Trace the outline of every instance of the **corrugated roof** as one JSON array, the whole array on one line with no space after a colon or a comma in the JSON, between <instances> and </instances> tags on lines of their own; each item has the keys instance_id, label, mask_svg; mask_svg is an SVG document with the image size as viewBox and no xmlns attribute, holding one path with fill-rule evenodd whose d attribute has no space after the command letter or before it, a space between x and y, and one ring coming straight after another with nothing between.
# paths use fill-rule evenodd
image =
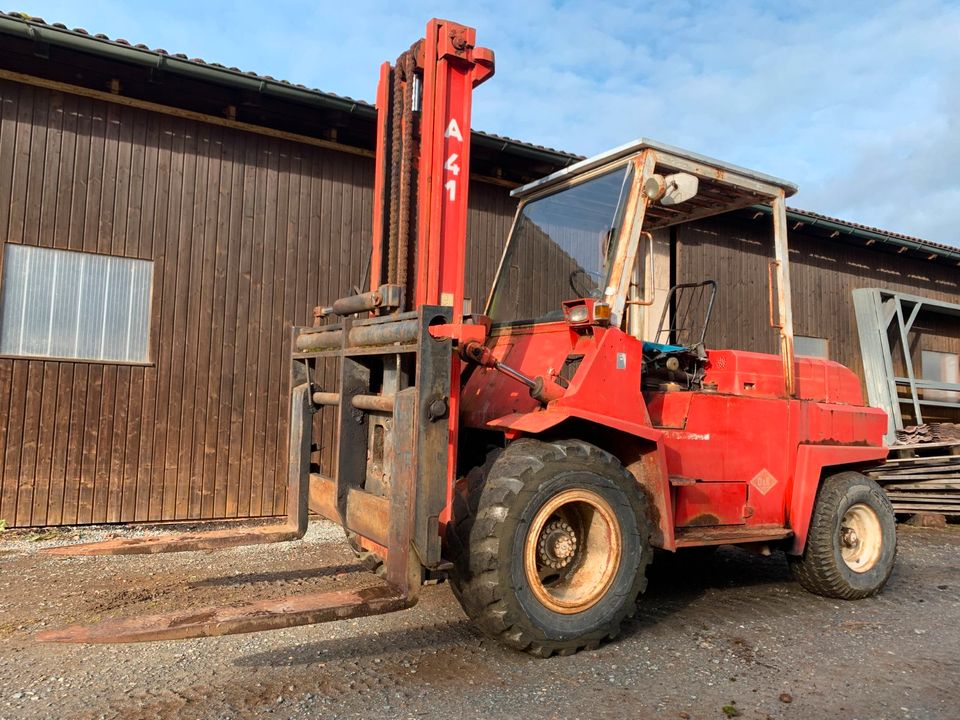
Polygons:
<instances>
[{"instance_id":1,"label":"corrugated roof","mask_svg":"<svg viewBox=\"0 0 960 720\"><path fill-rule=\"evenodd\" d=\"M890 231L849 221L810 211L794 208L788 208L788 212L794 214L799 221L806 221L812 224L819 221L823 221L844 226L853 230L868 234L880 236L884 239L891 241L901 241L905 243L911 243L928 248L932 251L946 252L949 256L960 258L960 248L923 239L918 237Z\"/></svg>"},{"instance_id":2,"label":"corrugated roof","mask_svg":"<svg viewBox=\"0 0 960 720\"><path fill-rule=\"evenodd\" d=\"M238 79L255 80L297 90L321 98L352 106L359 111L372 114L376 112L375 106L369 102L329 92L265 75L232 67L179 53L171 53L161 48L152 48L142 43L133 43L121 38L113 39L102 33L91 33L83 28L68 28L64 23L47 23L44 19L19 12L0 12L0 20L14 21L23 25L36 40L56 42L58 33L90 42L92 47L99 43L120 48L132 49L161 58L165 57L223 73L225 83L232 75ZM805 210L790 208L791 219L812 224L819 222L830 223L848 228L851 232L875 237L880 240L909 247L918 246L929 250L934 254L954 259L960 259L960 248L955 247L856 223ZM474 130L474 134L492 144L503 143L502 151L525 151L552 156L559 165L568 165L584 158L584 156L500 135Z\"/></svg>"},{"instance_id":3,"label":"corrugated roof","mask_svg":"<svg viewBox=\"0 0 960 720\"><path fill-rule=\"evenodd\" d=\"M37 33L51 30L88 41L121 48L138 50L159 57L174 58L181 61L222 72L226 76L233 75L239 78L252 79L297 89L323 98L354 105L358 110L376 113L375 105L366 101L329 92L250 71L213 62L179 52L171 53L162 48L154 48L142 43L134 43L122 38L113 39L103 33L92 33L83 28L70 28L62 23L48 23L42 18L18 12L0 12L0 18L16 21L34 30L35 39L55 42L57 37L42 36ZM558 163L563 164L579 160L582 156L496 134L475 130L475 134L494 144L500 142L507 148L519 148L555 156Z\"/></svg>"},{"instance_id":4,"label":"corrugated roof","mask_svg":"<svg viewBox=\"0 0 960 720\"><path fill-rule=\"evenodd\" d=\"M846 235L864 240L866 245L877 243L894 246L899 249L907 249L927 255L928 259L942 259L954 261L960 266L960 248L930 241L920 238L848 221L811 211L788 207L787 212L788 222L831 231L830 238ZM770 215L772 211L770 205L754 205L750 211Z\"/></svg>"},{"instance_id":5,"label":"corrugated roof","mask_svg":"<svg viewBox=\"0 0 960 720\"><path fill-rule=\"evenodd\" d=\"M315 88L309 88L304 85L274 78L268 75L260 75L252 71L247 71L213 62L209 62L197 57L192 58L183 53L171 53L162 48L152 48L142 43L134 43L122 38L113 39L103 33L91 33L83 28L70 28L62 23L48 23L42 18L19 12L0 12L0 17L20 21L27 25L51 29L107 44L132 48L159 56L168 56L196 64L252 78L276 82L317 93L321 95L353 103L375 109L373 105L365 101L321 91ZM51 39L38 37L37 39Z\"/></svg>"}]
</instances>

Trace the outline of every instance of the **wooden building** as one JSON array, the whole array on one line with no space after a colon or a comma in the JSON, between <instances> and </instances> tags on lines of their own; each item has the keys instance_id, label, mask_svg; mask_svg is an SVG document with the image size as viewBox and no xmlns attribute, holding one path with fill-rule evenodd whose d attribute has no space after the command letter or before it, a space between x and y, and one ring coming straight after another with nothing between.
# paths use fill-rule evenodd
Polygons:
<instances>
[{"instance_id":1,"label":"wooden building","mask_svg":"<svg viewBox=\"0 0 960 720\"><path fill-rule=\"evenodd\" d=\"M799 353L826 357L844 364L862 376L863 366L851 293L854 289L881 287L954 303L960 302L960 250L849 223L810 212L790 211L790 255L795 337ZM719 289L715 310L716 315L707 334L707 347L741 348L763 352L777 352L776 334L770 329L767 313L767 245L772 221L768 214L754 211L709 219L675 232L675 282L695 282L709 276L717 281ZM922 350L960 354L960 323L929 318L919 329L914 340L918 363Z\"/></svg>"},{"instance_id":2,"label":"wooden building","mask_svg":"<svg viewBox=\"0 0 960 720\"><path fill-rule=\"evenodd\" d=\"M309 323L312 308L362 285L369 256L375 111L366 103L33 20L0 14L0 416L0 519L13 526L261 517L283 513L289 326ZM880 285L959 302L960 251L795 210L790 213L796 331L831 357L860 370L850 290ZM770 218L751 211L675 229L662 240L669 282L716 279L720 288L708 345L772 351L774 335L766 325L766 257L759 244L768 237ZM496 136L474 133L467 285L475 307L482 305L515 209L508 189L571 163L576 156ZM931 328L930 350L960 354L957 328Z\"/></svg>"}]
</instances>

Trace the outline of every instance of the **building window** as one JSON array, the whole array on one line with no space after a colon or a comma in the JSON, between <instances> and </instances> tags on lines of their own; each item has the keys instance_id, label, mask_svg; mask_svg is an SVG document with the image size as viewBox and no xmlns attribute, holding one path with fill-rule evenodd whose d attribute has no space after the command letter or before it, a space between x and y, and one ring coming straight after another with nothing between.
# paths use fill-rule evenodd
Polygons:
<instances>
[{"instance_id":1,"label":"building window","mask_svg":"<svg viewBox=\"0 0 960 720\"><path fill-rule=\"evenodd\" d=\"M953 384L960 384L960 358L957 354L937 351L923 350L921 354L921 374L922 380L938 383ZM938 390L925 389L922 396L924 400L944 402L960 402L960 391Z\"/></svg>"},{"instance_id":2,"label":"building window","mask_svg":"<svg viewBox=\"0 0 960 720\"><path fill-rule=\"evenodd\" d=\"M795 335L794 340L794 351L796 356L802 356L829 359L829 347L828 340L823 338Z\"/></svg>"},{"instance_id":3,"label":"building window","mask_svg":"<svg viewBox=\"0 0 960 720\"><path fill-rule=\"evenodd\" d=\"M149 261L12 244L7 244L4 253L2 300L0 312L0 353L8 355L144 363L149 361L149 346L153 264Z\"/></svg>"}]
</instances>

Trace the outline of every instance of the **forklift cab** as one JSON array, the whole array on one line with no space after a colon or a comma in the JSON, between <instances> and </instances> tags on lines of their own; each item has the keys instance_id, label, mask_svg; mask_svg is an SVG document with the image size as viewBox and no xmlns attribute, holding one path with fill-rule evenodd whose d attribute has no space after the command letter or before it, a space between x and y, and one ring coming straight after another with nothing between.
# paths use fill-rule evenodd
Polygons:
<instances>
[{"instance_id":1,"label":"forklift cab","mask_svg":"<svg viewBox=\"0 0 960 720\"><path fill-rule=\"evenodd\" d=\"M610 315L608 323L643 342L645 382L657 385L667 382L688 390L701 382L706 355L704 343L718 289L715 280L673 286L665 297L654 298L654 233L672 226L758 204L770 205L774 216L773 251L768 267L769 318L771 327L779 334L785 393L789 396L795 393L793 346L786 231L785 198L797 192L795 184L647 139L641 139L576 164L513 191L520 204L484 313L500 329L563 320L563 307L573 299L591 300L590 306ZM646 327L656 304L661 306L660 322L655 331Z\"/></svg>"}]
</instances>

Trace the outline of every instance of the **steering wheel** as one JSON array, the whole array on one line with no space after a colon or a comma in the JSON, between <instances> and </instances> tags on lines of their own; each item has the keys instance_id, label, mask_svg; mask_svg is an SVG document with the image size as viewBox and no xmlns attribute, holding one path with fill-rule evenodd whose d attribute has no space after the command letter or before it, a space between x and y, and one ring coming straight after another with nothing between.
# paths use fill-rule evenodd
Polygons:
<instances>
[{"instance_id":1,"label":"steering wheel","mask_svg":"<svg viewBox=\"0 0 960 720\"><path fill-rule=\"evenodd\" d=\"M587 271L580 267L578 267L569 274L569 284L577 298L583 298L594 297L598 289L596 283Z\"/></svg>"}]
</instances>

